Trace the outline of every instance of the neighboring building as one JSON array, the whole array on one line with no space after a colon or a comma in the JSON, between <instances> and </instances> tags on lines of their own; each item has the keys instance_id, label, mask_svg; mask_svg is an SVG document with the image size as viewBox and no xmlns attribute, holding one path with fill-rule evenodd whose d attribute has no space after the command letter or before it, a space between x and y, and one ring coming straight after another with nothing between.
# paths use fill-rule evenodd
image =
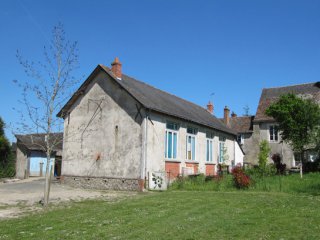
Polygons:
<instances>
[{"instance_id":1,"label":"neighboring building","mask_svg":"<svg viewBox=\"0 0 320 240\"><path fill-rule=\"evenodd\" d=\"M295 94L304 98L311 98L320 104L320 82L311 83L275 88L271 88L263 89L260 99L256 114L255 116L241 117L236 117L236 116L229 118L229 112L225 113L224 120L229 127L238 133L238 141L242 144L245 155L244 162L256 165L258 164L259 144L262 140L268 140L271 150L269 161L272 162L271 157L276 154L281 156L282 163L286 164L287 168L295 167L297 160L294 153L289 145L285 143L281 140L281 136L277 128L277 124L273 118L266 115L265 111L270 105L278 100L281 95L291 93ZM308 160L312 161L316 157L310 150L307 154Z\"/></svg>"},{"instance_id":2,"label":"neighboring building","mask_svg":"<svg viewBox=\"0 0 320 240\"><path fill-rule=\"evenodd\" d=\"M25 135L15 135L17 140L16 147L16 177L22 179L27 178L31 176L44 176L45 174L47 161L46 152L46 141L45 134L29 134ZM51 140L55 145L51 161L52 159L51 163L55 162L55 167L54 172L55 176L60 176L61 172L61 159L62 151L63 133L54 133L49 136Z\"/></svg>"},{"instance_id":3,"label":"neighboring building","mask_svg":"<svg viewBox=\"0 0 320 240\"><path fill-rule=\"evenodd\" d=\"M148 183L149 175L163 173L169 181L182 174L201 173L208 175L216 175L216 165L223 162L228 165L237 162L242 162L243 154L238 151L238 145L235 139L236 135L232 130L228 128L209 112L214 110L208 107L209 111L199 106L136 80L122 73L121 64L116 57L111 69L99 64L57 115L64 119L64 146L62 166L62 178L65 183L91 188L140 190L151 185L153 176Z\"/></svg>"}]
</instances>

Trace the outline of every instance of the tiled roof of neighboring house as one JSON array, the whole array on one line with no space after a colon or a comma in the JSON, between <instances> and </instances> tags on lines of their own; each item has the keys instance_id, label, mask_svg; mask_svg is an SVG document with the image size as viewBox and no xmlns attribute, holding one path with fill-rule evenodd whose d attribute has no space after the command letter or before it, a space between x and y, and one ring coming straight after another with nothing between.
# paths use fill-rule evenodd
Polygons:
<instances>
[{"instance_id":1,"label":"tiled roof of neighboring house","mask_svg":"<svg viewBox=\"0 0 320 240\"><path fill-rule=\"evenodd\" d=\"M11 150L14 152L15 152L17 148L17 145L14 141L11 146Z\"/></svg>"},{"instance_id":2,"label":"tiled roof of neighboring house","mask_svg":"<svg viewBox=\"0 0 320 240\"><path fill-rule=\"evenodd\" d=\"M236 135L235 132L227 127L211 114L204 108L185 100L156 88L123 74L121 80L117 79L108 67L99 64L93 72L61 110L58 114L59 117L63 117L63 114L67 112L72 105L97 73L102 70L109 75L123 88L134 98L144 106L144 107L153 111L165 114L192 122L218 130L234 135Z\"/></svg>"},{"instance_id":3,"label":"tiled roof of neighboring house","mask_svg":"<svg viewBox=\"0 0 320 240\"><path fill-rule=\"evenodd\" d=\"M17 139L17 144L21 144L26 148L29 150L41 151L45 151L46 147L45 135L47 134L33 134L19 135L15 135ZM54 146L53 150L56 151L61 151L63 147L63 133L54 133L50 134L49 140L53 142L51 143L55 145Z\"/></svg>"},{"instance_id":4,"label":"tiled roof of neighboring house","mask_svg":"<svg viewBox=\"0 0 320 240\"><path fill-rule=\"evenodd\" d=\"M275 120L271 117L270 117L265 114L266 109L270 106L270 104L277 101L281 95L291 93L298 95L303 95L301 96L313 98L316 102L320 103L320 82L316 82L314 83L310 83L290 86L274 88L267 88L262 90L262 92L259 103L254 121L256 122L267 121L271 121Z\"/></svg>"},{"instance_id":5,"label":"tiled roof of neighboring house","mask_svg":"<svg viewBox=\"0 0 320 240\"><path fill-rule=\"evenodd\" d=\"M253 124L254 116L243 116L241 117L232 117L230 118L230 122L229 124L230 128L238 133L249 133L253 132Z\"/></svg>"}]
</instances>

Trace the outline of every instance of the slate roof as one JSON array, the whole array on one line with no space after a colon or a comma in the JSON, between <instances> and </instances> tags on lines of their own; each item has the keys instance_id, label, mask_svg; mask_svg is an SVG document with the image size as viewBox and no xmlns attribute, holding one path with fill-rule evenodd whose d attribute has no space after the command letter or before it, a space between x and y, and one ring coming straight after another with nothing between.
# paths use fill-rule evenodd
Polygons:
<instances>
[{"instance_id":1,"label":"slate roof","mask_svg":"<svg viewBox=\"0 0 320 240\"><path fill-rule=\"evenodd\" d=\"M230 120L229 126L230 128L238 133L252 133L253 131L253 124L254 116L243 116L239 117L231 117Z\"/></svg>"},{"instance_id":2,"label":"slate roof","mask_svg":"<svg viewBox=\"0 0 320 240\"><path fill-rule=\"evenodd\" d=\"M33 134L19 135L15 135L17 139L17 143L21 144L26 148L29 150L41 151L45 151L46 147L45 134L40 133L42 134ZM50 138L53 144L55 144L54 151L61 151L63 147L63 133L52 133L51 135L50 133Z\"/></svg>"},{"instance_id":3,"label":"slate roof","mask_svg":"<svg viewBox=\"0 0 320 240\"><path fill-rule=\"evenodd\" d=\"M137 80L122 73L122 79L120 80L116 78L109 68L103 65L98 65L97 67L84 83L80 87L58 114L59 117L63 117L63 113L67 112L72 105L90 82L92 81L95 74L102 70L106 73L135 99L139 102L146 108L151 110L157 112L182 119L224 132L234 135L236 135L236 133L221 122L204 108L195 104L173 95L153 87L143 82Z\"/></svg>"},{"instance_id":4,"label":"slate roof","mask_svg":"<svg viewBox=\"0 0 320 240\"><path fill-rule=\"evenodd\" d=\"M267 116L265 113L266 109L271 105L269 104L276 102L279 98L281 95L291 93L302 96L307 97L313 98L316 102L320 103L320 82L316 82L314 83L309 83L297 85L283 87L273 88L266 88L262 90L262 92L259 103L254 121L254 122L269 121L273 121L275 120L271 117Z\"/></svg>"}]
</instances>

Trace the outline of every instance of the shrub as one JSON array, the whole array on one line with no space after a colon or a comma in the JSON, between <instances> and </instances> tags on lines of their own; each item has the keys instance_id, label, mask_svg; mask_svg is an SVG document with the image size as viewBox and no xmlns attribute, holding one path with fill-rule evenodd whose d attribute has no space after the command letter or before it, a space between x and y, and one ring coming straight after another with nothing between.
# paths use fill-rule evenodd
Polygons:
<instances>
[{"instance_id":1,"label":"shrub","mask_svg":"<svg viewBox=\"0 0 320 240\"><path fill-rule=\"evenodd\" d=\"M278 154L273 154L271 158L272 158L273 161L276 168L278 174L284 174L286 169L286 164L282 164L281 162L281 158L280 154L276 153Z\"/></svg>"},{"instance_id":2,"label":"shrub","mask_svg":"<svg viewBox=\"0 0 320 240\"><path fill-rule=\"evenodd\" d=\"M251 183L251 180L249 176L245 174L245 173L241 167L236 167L232 169L233 181L236 188L241 189L245 189L249 187Z\"/></svg>"},{"instance_id":3,"label":"shrub","mask_svg":"<svg viewBox=\"0 0 320 240\"><path fill-rule=\"evenodd\" d=\"M270 148L268 142L265 140L264 140L259 144L259 148L260 150L258 158L259 158L258 162L259 164L259 168L263 170L265 169L267 164L268 158L270 152Z\"/></svg>"}]
</instances>

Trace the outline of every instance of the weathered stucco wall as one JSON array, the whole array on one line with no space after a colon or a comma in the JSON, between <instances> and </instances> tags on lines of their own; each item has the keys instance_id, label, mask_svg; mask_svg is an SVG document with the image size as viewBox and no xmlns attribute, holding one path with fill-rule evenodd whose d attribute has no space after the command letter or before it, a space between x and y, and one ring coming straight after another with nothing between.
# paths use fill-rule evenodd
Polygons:
<instances>
[{"instance_id":1,"label":"weathered stucco wall","mask_svg":"<svg viewBox=\"0 0 320 240\"><path fill-rule=\"evenodd\" d=\"M269 128L270 124L275 124L273 123L255 123L253 126L253 134L248 136L248 138L245 138L244 145L244 150L246 154L244 160L246 162L256 165L258 164L259 145L262 140L267 140L271 149L269 160L269 163L273 163L271 156L274 154L279 154L282 158L282 163L286 164L287 168L291 168L294 164L294 154L289 145L285 143L281 143L281 136L279 133L279 138L277 142L269 142Z\"/></svg>"},{"instance_id":2,"label":"weathered stucco wall","mask_svg":"<svg viewBox=\"0 0 320 240\"><path fill-rule=\"evenodd\" d=\"M261 140L267 140L271 149L269 161L271 163L273 163L271 156L274 154L279 154L282 158L282 163L286 164L288 168L292 168L294 160L294 156L293 152L288 144L284 143L281 143L282 139L281 140L281 136L279 133L279 138L277 142L270 142L269 139L269 129L270 123L260 123L260 132ZM273 126L274 124L271 123Z\"/></svg>"},{"instance_id":3,"label":"weathered stucco wall","mask_svg":"<svg viewBox=\"0 0 320 240\"><path fill-rule=\"evenodd\" d=\"M141 126L142 118L138 115L135 121L137 113L136 101L122 89L105 73L99 73L87 88L85 92L76 102L70 112L69 116L65 116L64 127L64 146L62 166L62 175L67 176L90 177L99 177L108 179L139 179L141 173L140 169L141 159Z\"/></svg>"},{"instance_id":4,"label":"weathered stucco wall","mask_svg":"<svg viewBox=\"0 0 320 240\"><path fill-rule=\"evenodd\" d=\"M235 159L234 137L191 123L154 112L146 112L143 108L138 114L139 103L104 73L99 73L76 102L70 112L65 118L64 125L64 146L62 166L62 174L64 181L70 185L104 189L119 189L124 190L141 188L141 180L148 176L149 172L166 171L166 162L179 163L178 170L180 175L184 167L193 167L197 173L214 173L216 168L211 166L218 164L219 148L219 136L225 138L229 166ZM178 157L174 161L165 159L165 134L167 120L180 124L178 136ZM186 145L187 127L193 127L199 130L196 136L196 161L186 161ZM213 144L213 160L209 169L207 166L206 157L206 131L214 133ZM147 113L150 120L146 120Z\"/></svg>"},{"instance_id":5,"label":"weathered stucco wall","mask_svg":"<svg viewBox=\"0 0 320 240\"><path fill-rule=\"evenodd\" d=\"M19 144L20 143L17 143L16 158L16 178L21 179L23 179L27 177L26 175L27 163L27 155L24 151Z\"/></svg>"},{"instance_id":6,"label":"weathered stucco wall","mask_svg":"<svg viewBox=\"0 0 320 240\"><path fill-rule=\"evenodd\" d=\"M206 174L206 131L214 133L213 144L213 162L210 164L218 164L219 150L219 136L222 136L226 138L225 145L227 148L227 154L229 157L228 164L235 160L234 143L235 143L233 137L204 127L174 118L152 112L149 117L152 121L148 121L148 133L147 156L147 171L165 171L165 163L179 163L180 174L182 172L182 168L189 166L192 164L196 163L199 174L200 173ZM165 159L165 139L166 125L167 121L177 123L180 127L178 131L177 157L175 160ZM193 127L199 130L196 135L196 160L194 161L187 160L186 155L186 145L187 127Z\"/></svg>"}]
</instances>

